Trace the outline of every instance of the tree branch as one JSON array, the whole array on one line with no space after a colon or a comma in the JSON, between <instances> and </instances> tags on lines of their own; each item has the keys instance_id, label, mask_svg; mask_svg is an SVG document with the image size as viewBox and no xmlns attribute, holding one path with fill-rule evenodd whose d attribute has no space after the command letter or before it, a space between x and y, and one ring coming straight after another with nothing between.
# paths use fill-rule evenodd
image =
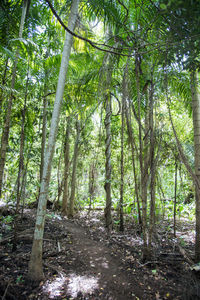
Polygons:
<instances>
[{"instance_id":1,"label":"tree branch","mask_svg":"<svg viewBox=\"0 0 200 300\"><path fill-rule=\"evenodd\" d=\"M106 52L113 54L127 57L131 57L132 55L127 54L123 54L118 52L106 49L101 48L99 45L103 46L110 47L110 46L103 44L99 44L95 42L81 36L73 32L66 26L58 15L53 6L49 0L45 0L43 1L47 2L52 12L58 21L65 30L73 36L84 41L88 43L94 48L101 51ZM113 48L116 50L119 50L115 48Z\"/></svg>"}]
</instances>

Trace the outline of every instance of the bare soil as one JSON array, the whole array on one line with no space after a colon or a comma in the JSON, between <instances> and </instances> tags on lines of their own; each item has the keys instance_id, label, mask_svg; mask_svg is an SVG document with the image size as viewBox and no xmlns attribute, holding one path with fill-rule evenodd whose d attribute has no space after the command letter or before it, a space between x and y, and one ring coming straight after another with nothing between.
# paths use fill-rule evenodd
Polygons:
<instances>
[{"instance_id":1,"label":"bare soil","mask_svg":"<svg viewBox=\"0 0 200 300\"><path fill-rule=\"evenodd\" d=\"M35 287L27 280L27 270L31 249L34 226L35 210L31 209L26 211L22 220L20 221L17 250L12 253L12 229L5 224L1 222L0 257L0 299L23 299L60 299L95 300L100 299L109 300L150 299L179 299L191 300L200 299L200 283L198 273L191 270L187 258L192 258L194 249L194 223L186 221L179 221L177 227L177 238L173 238L172 229L168 221L163 221L158 224L154 240L152 260L143 264L141 257L142 247L142 239L138 233L138 227L131 218L127 218L125 226L126 230L122 233L117 230L117 226L109 235L104 228L103 217L103 212L92 212L89 216L84 212L71 221L49 211L46 219L43 254L45 280ZM188 254L186 258L180 251L180 247Z\"/></svg>"}]
</instances>

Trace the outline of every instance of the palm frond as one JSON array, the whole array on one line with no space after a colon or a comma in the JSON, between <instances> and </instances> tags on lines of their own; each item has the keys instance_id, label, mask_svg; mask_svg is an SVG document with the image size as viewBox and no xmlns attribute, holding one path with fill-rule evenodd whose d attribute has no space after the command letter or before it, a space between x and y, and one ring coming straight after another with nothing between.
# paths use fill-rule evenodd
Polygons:
<instances>
[{"instance_id":1,"label":"palm frond","mask_svg":"<svg viewBox=\"0 0 200 300\"><path fill-rule=\"evenodd\" d=\"M7 93L18 94L20 93L15 89L13 89L4 85L0 84L0 89Z\"/></svg>"},{"instance_id":2,"label":"palm frond","mask_svg":"<svg viewBox=\"0 0 200 300\"><path fill-rule=\"evenodd\" d=\"M81 9L83 13L85 13L90 20L93 21L97 18L101 20L105 23L107 23L116 24L116 20L119 24L123 22L123 14L121 13L119 5L117 5L116 1L110 0L98 0L100 1L92 0L88 0L86 1L82 1L82 4Z\"/></svg>"},{"instance_id":3,"label":"palm frond","mask_svg":"<svg viewBox=\"0 0 200 300\"><path fill-rule=\"evenodd\" d=\"M191 114L191 99L192 101L191 95L191 91L190 82L188 74L187 74L183 72L178 72L172 71L174 72L169 73L168 78L169 85L173 93L174 93L180 98L184 101L185 105Z\"/></svg>"}]
</instances>

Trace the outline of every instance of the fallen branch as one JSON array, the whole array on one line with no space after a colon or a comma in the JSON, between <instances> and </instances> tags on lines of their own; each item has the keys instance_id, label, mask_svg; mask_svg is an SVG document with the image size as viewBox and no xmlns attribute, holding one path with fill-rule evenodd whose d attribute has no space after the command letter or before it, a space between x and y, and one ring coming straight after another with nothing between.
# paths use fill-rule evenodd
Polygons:
<instances>
[{"instance_id":1,"label":"fallen branch","mask_svg":"<svg viewBox=\"0 0 200 300\"><path fill-rule=\"evenodd\" d=\"M157 264L160 262L156 261L149 261L143 264L140 264L140 262L138 262L139 266L139 268L141 268L145 266L145 265L152 264Z\"/></svg>"},{"instance_id":2,"label":"fallen branch","mask_svg":"<svg viewBox=\"0 0 200 300\"><path fill-rule=\"evenodd\" d=\"M7 284L6 288L3 295L1 299L3 300L7 299L16 300L18 299L14 296L16 295L14 295L8 290L12 281L13 280L9 280ZM3 286L1 285L0 287L3 288L4 284L3 282ZM11 286L12 288L14 287L12 286Z\"/></svg>"},{"instance_id":3,"label":"fallen branch","mask_svg":"<svg viewBox=\"0 0 200 300\"><path fill-rule=\"evenodd\" d=\"M9 281L6 288L2 298L2 300L4 300L6 297L9 286L11 282L12 281Z\"/></svg>"}]
</instances>

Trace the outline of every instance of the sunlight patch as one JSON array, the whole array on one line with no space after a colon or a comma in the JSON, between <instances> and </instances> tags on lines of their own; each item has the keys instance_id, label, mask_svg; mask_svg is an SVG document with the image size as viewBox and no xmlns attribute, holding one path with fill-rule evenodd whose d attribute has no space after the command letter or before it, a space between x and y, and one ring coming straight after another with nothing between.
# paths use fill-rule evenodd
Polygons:
<instances>
[{"instance_id":1,"label":"sunlight patch","mask_svg":"<svg viewBox=\"0 0 200 300\"><path fill-rule=\"evenodd\" d=\"M44 287L43 289L45 293L47 293L49 297L49 299L54 299L56 297L60 296L63 291L64 284L66 283L66 277L62 274L58 274L61 276L54 278L56 279L51 282L47 282Z\"/></svg>"},{"instance_id":2,"label":"sunlight patch","mask_svg":"<svg viewBox=\"0 0 200 300\"><path fill-rule=\"evenodd\" d=\"M110 268L109 267L108 262L106 259L107 258L105 258L99 257L101 258L96 258L95 260L98 264L99 265L106 269ZM90 265L93 267L95 267L95 263L94 265L93 262L90 262Z\"/></svg>"},{"instance_id":3,"label":"sunlight patch","mask_svg":"<svg viewBox=\"0 0 200 300\"><path fill-rule=\"evenodd\" d=\"M98 278L96 278L89 276L82 276L74 274L68 275L70 276L65 276L65 275L61 273L52 281L47 281L43 288L43 292L48 295L49 300L50 299L54 299L60 296L69 296L73 299L76 298L80 292L83 296L87 294L92 294L98 287Z\"/></svg>"},{"instance_id":4,"label":"sunlight patch","mask_svg":"<svg viewBox=\"0 0 200 300\"><path fill-rule=\"evenodd\" d=\"M93 277L84 276L74 275L76 274L71 274L69 278L69 283L67 288L68 294L69 294L73 297L77 297L78 293L80 293L84 295L86 294L90 294L95 291L94 290L98 288L98 279Z\"/></svg>"}]
</instances>

